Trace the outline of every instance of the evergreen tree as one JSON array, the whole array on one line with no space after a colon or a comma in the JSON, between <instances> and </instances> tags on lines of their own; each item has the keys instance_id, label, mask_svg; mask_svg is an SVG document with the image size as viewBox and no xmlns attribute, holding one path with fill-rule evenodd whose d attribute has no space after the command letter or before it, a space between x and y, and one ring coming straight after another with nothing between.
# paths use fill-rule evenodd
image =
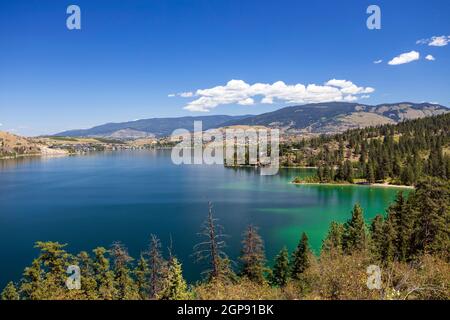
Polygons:
<instances>
[{"instance_id":1,"label":"evergreen tree","mask_svg":"<svg viewBox=\"0 0 450 320\"><path fill-rule=\"evenodd\" d=\"M78 260L78 264L80 268L81 280L81 289L84 293L87 300L93 300L98 298L97 289L96 274L95 276L93 262L91 258L87 252L83 251L77 255Z\"/></svg>"},{"instance_id":2,"label":"evergreen tree","mask_svg":"<svg viewBox=\"0 0 450 320\"><path fill-rule=\"evenodd\" d=\"M393 261L397 258L396 243L396 221L393 215L388 215L385 222L383 226L383 230L384 238L382 250L382 261L389 263Z\"/></svg>"},{"instance_id":3,"label":"evergreen tree","mask_svg":"<svg viewBox=\"0 0 450 320\"><path fill-rule=\"evenodd\" d=\"M168 265L167 272L164 278L162 290L158 296L159 299L166 300L181 300L189 298L189 293L187 288L187 284L182 275L182 266L178 261L176 257L172 257L169 261Z\"/></svg>"},{"instance_id":4,"label":"evergreen tree","mask_svg":"<svg viewBox=\"0 0 450 320\"><path fill-rule=\"evenodd\" d=\"M334 221L332 221L327 235L323 241L322 246L322 252L335 252L337 253L342 252L343 247L342 246L344 227L343 225Z\"/></svg>"},{"instance_id":5,"label":"evergreen tree","mask_svg":"<svg viewBox=\"0 0 450 320\"><path fill-rule=\"evenodd\" d=\"M335 178L336 181L340 181L345 180L344 170L342 162L338 162L340 163L338 164L336 173Z\"/></svg>"},{"instance_id":6,"label":"evergreen tree","mask_svg":"<svg viewBox=\"0 0 450 320\"><path fill-rule=\"evenodd\" d=\"M448 254L450 250L450 186L448 181L440 180L436 178L428 178L421 181L417 184L414 196L414 207L416 217L412 236L414 245L413 250L415 254L422 253L437 253Z\"/></svg>"},{"instance_id":7,"label":"evergreen tree","mask_svg":"<svg viewBox=\"0 0 450 320\"><path fill-rule=\"evenodd\" d=\"M386 230L388 233L387 235L393 234L395 238L395 257L401 261L406 261L409 255L409 249L411 242L412 231L414 219L414 212L410 210L410 205L407 200L404 196L403 192L399 192L396 197L395 201L388 209L388 218L394 230L390 233Z\"/></svg>"},{"instance_id":8,"label":"evergreen tree","mask_svg":"<svg viewBox=\"0 0 450 320\"><path fill-rule=\"evenodd\" d=\"M36 248L40 249L41 253L39 257L40 261L44 267L46 272L45 283L49 286L48 289L55 293L54 289L55 290L59 290L65 287L65 283L67 276L66 272L68 265L68 260L69 256L67 252L63 249L67 244L61 244L57 242L44 242L38 241L35 245Z\"/></svg>"},{"instance_id":9,"label":"evergreen tree","mask_svg":"<svg viewBox=\"0 0 450 320\"><path fill-rule=\"evenodd\" d=\"M262 283L265 281L264 276L266 259L264 249L264 244L262 239L258 233L257 228L251 225L250 224L244 233L244 238L242 242L243 246L240 259L242 266L241 275L249 278L249 279L258 283Z\"/></svg>"},{"instance_id":10,"label":"evergreen tree","mask_svg":"<svg viewBox=\"0 0 450 320\"><path fill-rule=\"evenodd\" d=\"M149 260L150 288L149 290L150 298L156 298L156 297L161 289L164 269L166 265L161 253L161 245L160 241L156 236L156 235L151 234L150 248L148 253L149 255Z\"/></svg>"},{"instance_id":11,"label":"evergreen tree","mask_svg":"<svg viewBox=\"0 0 450 320\"><path fill-rule=\"evenodd\" d=\"M381 260L383 256L385 239L384 234L384 224L382 215L379 214L375 216L375 217L372 221L370 228L371 234L371 252L373 257L377 260Z\"/></svg>"},{"instance_id":12,"label":"evergreen tree","mask_svg":"<svg viewBox=\"0 0 450 320\"><path fill-rule=\"evenodd\" d=\"M99 297L103 300L111 300L115 299L116 295L116 289L114 285L114 274L110 267L110 261L105 255L107 251L104 247L99 247L93 250L95 257L93 265L94 272L96 279L97 286L97 290Z\"/></svg>"},{"instance_id":13,"label":"evergreen tree","mask_svg":"<svg viewBox=\"0 0 450 320\"><path fill-rule=\"evenodd\" d=\"M146 300L149 296L149 284L148 280L149 270L148 263L142 253L134 272L136 279L136 284L140 300Z\"/></svg>"},{"instance_id":14,"label":"evergreen tree","mask_svg":"<svg viewBox=\"0 0 450 320\"><path fill-rule=\"evenodd\" d=\"M355 205L352 211L352 216L344 225L343 246L345 253L350 253L356 250L364 250L367 246L367 240L366 227L363 215L363 210L359 204L355 204Z\"/></svg>"},{"instance_id":15,"label":"evergreen tree","mask_svg":"<svg viewBox=\"0 0 450 320\"><path fill-rule=\"evenodd\" d=\"M286 247L284 247L275 258L275 263L273 268L271 280L271 284L274 286L284 287L287 283L289 278L289 255L288 251Z\"/></svg>"},{"instance_id":16,"label":"evergreen tree","mask_svg":"<svg viewBox=\"0 0 450 320\"><path fill-rule=\"evenodd\" d=\"M366 167L366 179L368 183L375 183L375 173L374 166L373 162L369 162L367 166Z\"/></svg>"},{"instance_id":17,"label":"evergreen tree","mask_svg":"<svg viewBox=\"0 0 450 320\"><path fill-rule=\"evenodd\" d=\"M324 170L322 166L320 165L319 164L317 171L317 177L320 182L324 182L325 181L324 176Z\"/></svg>"},{"instance_id":18,"label":"evergreen tree","mask_svg":"<svg viewBox=\"0 0 450 320\"><path fill-rule=\"evenodd\" d=\"M13 282L9 282L2 292L0 296L1 300L19 300L20 298L17 290L16 287Z\"/></svg>"},{"instance_id":19,"label":"evergreen tree","mask_svg":"<svg viewBox=\"0 0 450 320\"><path fill-rule=\"evenodd\" d=\"M291 262L292 264L291 270L291 274L292 278L298 280L301 274L309 267L310 263L310 259L312 254L311 250L309 246L307 234L303 232L300 240L296 249L292 254Z\"/></svg>"},{"instance_id":20,"label":"evergreen tree","mask_svg":"<svg viewBox=\"0 0 450 320\"><path fill-rule=\"evenodd\" d=\"M34 259L31 266L26 268L23 275L23 280L20 289L21 296L22 294L26 300L38 300L44 298L43 293L43 272L41 268L41 264L39 259Z\"/></svg>"},{"instance_id":21,"label":"evergreen tree","mask_svg":"<svg viewBox=\"0 0 450 320\"><path fill-rule=\"evenodd\" d=\"M407 164L401 171L400 179L402 184L407 185L411 185L414 183L415 179L414 170L412 165L411 164Z\"/></svg>"},{"instance_id":22,"label":"evergreen tree","mask_svg":"<svg viewBox=\"0 0 450 320\"><path fill-rule=\"evenodd\" d=\"M350 183L353 183L353 167L349 159L344 162L343 169L343 180L344 180Z\"/></svg>"},{"instance_id":23,"label":"evergreen tree","mask_svg":"<svg viewBox=\"0 0 450 320\"><path fill-rule=\"evenodd\" d=\"M62 249L67 245L56 242L43 242L37 241L35 247L40 249L40 254L31 267L26 270L25 280L23 289L35 296L31 299L62 299L67 294L67 290L65 282L67 278L66 270L69 264L69 260L72 259L67 252Z\"/></svg>"},{"instance_id":24,"label":"evergreen tree","mask_svg":"<svg viewBox=\"0 0 450 320\"><path fill-rule=\"evenodd\" d=\"M122 300L137 299L138 295L136 286L130 274L129 264L133 259L129 256L128 251L122 243L118 242L114 242L111 247L110 251L114 262L114 266L115 282L117 290L117 299Z\"/></svg>"}]
</instances>

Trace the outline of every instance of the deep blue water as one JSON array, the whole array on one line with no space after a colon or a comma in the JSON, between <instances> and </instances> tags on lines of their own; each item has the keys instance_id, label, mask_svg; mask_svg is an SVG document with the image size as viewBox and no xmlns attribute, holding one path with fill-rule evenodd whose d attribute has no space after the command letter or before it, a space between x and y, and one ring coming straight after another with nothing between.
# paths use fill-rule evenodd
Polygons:
<instances>
[{"instance_id":1,"label":"deep blue water","mask_svg":"<svg viewBox=\"0 0 450 320\"><path fill-rule=\"evenodd\" d=\"M219 166L188 165L178 166L172 164L169 151L126 151L57 158L30 158L0 161L0 287L10 280L18 281L24 268L29 265L38 252L32 247L35 241L57 241L68 244L67 250L74 253L83 250L89 251L98 246L108 246L114 241L119 240L128 246L130 253L137 258L141 250L147 250L150 233L158 234L166 249L172 237L174 253L182 260L185 276L190 280L197 280L202 266L193 263L192 246L201 240L197 234L208 210L208 201L213 201L215 214L229 236L227 252L235 261L240 249L241 234L249 223L257 225L265 241L267 254L270 259L286 244L290 250L294 248L302 231L306 231L315 250L320 249L320 244L331 220L344 221L350 216L350 210L355 202L361 202L368 218L384 211L395 195L395 189L354 186L299 186L288 183L295 176L313 174L311 169L284 169L276 176L260 176L256 170L251 168L232 169Z\"/></svg>"}]
</instances>

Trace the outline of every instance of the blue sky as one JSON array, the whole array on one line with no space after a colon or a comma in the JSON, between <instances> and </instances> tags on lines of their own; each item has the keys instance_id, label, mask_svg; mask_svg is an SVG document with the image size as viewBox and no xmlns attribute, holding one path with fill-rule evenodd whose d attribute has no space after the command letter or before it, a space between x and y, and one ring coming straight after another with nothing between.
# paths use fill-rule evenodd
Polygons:
<instances>
[{"instance_id":1,"label":"blue sky","mask_svg":"<svg viewBox=\"0 0 450 320\"><path fill-rule=\"evenodd\" d=\"M450 106L450 45L432 46L433 37L450 36L450 0L382 1L347 0L321 1L276 1L192 0L188 1L116 0L62 0L2 1L0 6L0 129L26 135L48 134L68 129L83 128L107 122L117 122L153 117L217 114L256 114L274 110L299 100L296 85L318 85L320 90L329 88L328 80L347 80L333 87L339 91L352 83L355 94L349 98L368 104L405 101L421 102L428 101ZM81 30L67 30L66 25L66 9L71 3L81 7ZM369 30L366 26L366 9L372 3L381 7L381 30ZM419 52L420 58L409 63L389 65L389 61L403 53ZM183 92L193 92L192 97L168 96ZM286 87L271 86L281 80ZM433 55L434 61L425 60L426 55ZM313 92L311 99L323 99ZM262 84L263 89L254 87L255 82ZM233 79L242 81L226 86ZM197 91L222 86L213 90ZM195 107L186 109L193 102Z\"/></svg>"}]
</instances>

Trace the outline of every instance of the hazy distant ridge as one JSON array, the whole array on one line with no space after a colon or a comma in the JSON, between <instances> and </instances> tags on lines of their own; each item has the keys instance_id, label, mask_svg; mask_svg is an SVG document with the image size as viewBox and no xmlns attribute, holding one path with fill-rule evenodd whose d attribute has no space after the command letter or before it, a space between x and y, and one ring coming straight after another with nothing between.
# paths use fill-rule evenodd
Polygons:
<instances>
[{"instance_id":1,"label":"hazy distant ridge","mask_svg":"<svg viewBox=\"0 0 450 320\"><path fill-rule=\"evenodd\" d=\"M188 117L168 118L155 118L119 123L109 123L88 129L67 131L56 134L62 136L132 138L147 137L161 137L170 135L175 129L182 128L192 131L194 121L203 121L203 130L234 125L256 125L282 129L284 132L317 134L326 133L338 133L349 129L386 124L390 123L394 124L406 120L441 114L450 110L442 105L427 103L414 103L406 102L375 105L375 106L357 103L337 102L322 103L301 105L287 107L271 112L258 115L233 116L221 115Z\"/></svg>"},{"instance_id":2,"label":"hazy distant ridge","mask_svg":"<svg viewBox=\"0 0 450 320\"><path fill-rule=\"evenodd\" d=\"M104 136L113 137L120 133L132 132L132 136L136 136L140 132L144 135L160 137L169 135L176 129L182 128L193 131L193 121L202 121L204 130L220 126L222 124L229 121L239 120L247 116L212 115L214 116L190 116L174 118L158 118L144 119L133 121L118 123L109 123L88 129L73 130L61 132L55 135L62 136Z\"/></svg>"}]
</instances>

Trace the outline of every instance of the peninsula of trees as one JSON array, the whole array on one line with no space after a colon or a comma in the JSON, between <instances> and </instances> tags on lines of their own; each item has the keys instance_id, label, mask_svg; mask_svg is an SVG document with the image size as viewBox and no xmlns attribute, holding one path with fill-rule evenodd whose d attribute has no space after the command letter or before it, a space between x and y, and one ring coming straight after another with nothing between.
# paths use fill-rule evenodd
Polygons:
<instances>
[{"instance_id":1,"label":"peninsula of trees","mask_svg":"<svg viewBox=\"0 0 450 320\"><path fill-rule=\"evenodd\" d=\"M443 179L450 179L450 112L442 115L407 121L394 125L386 125L350 130L344 133L331 136L323 136L295 142L286 143L280 146L281 166L305 166L318 168L316 176L308 179L296 178L293 182L346 183L387 183L401 185L416 185L421 178L428 177L437 177Z\"/></svg>"}]
</instances>

